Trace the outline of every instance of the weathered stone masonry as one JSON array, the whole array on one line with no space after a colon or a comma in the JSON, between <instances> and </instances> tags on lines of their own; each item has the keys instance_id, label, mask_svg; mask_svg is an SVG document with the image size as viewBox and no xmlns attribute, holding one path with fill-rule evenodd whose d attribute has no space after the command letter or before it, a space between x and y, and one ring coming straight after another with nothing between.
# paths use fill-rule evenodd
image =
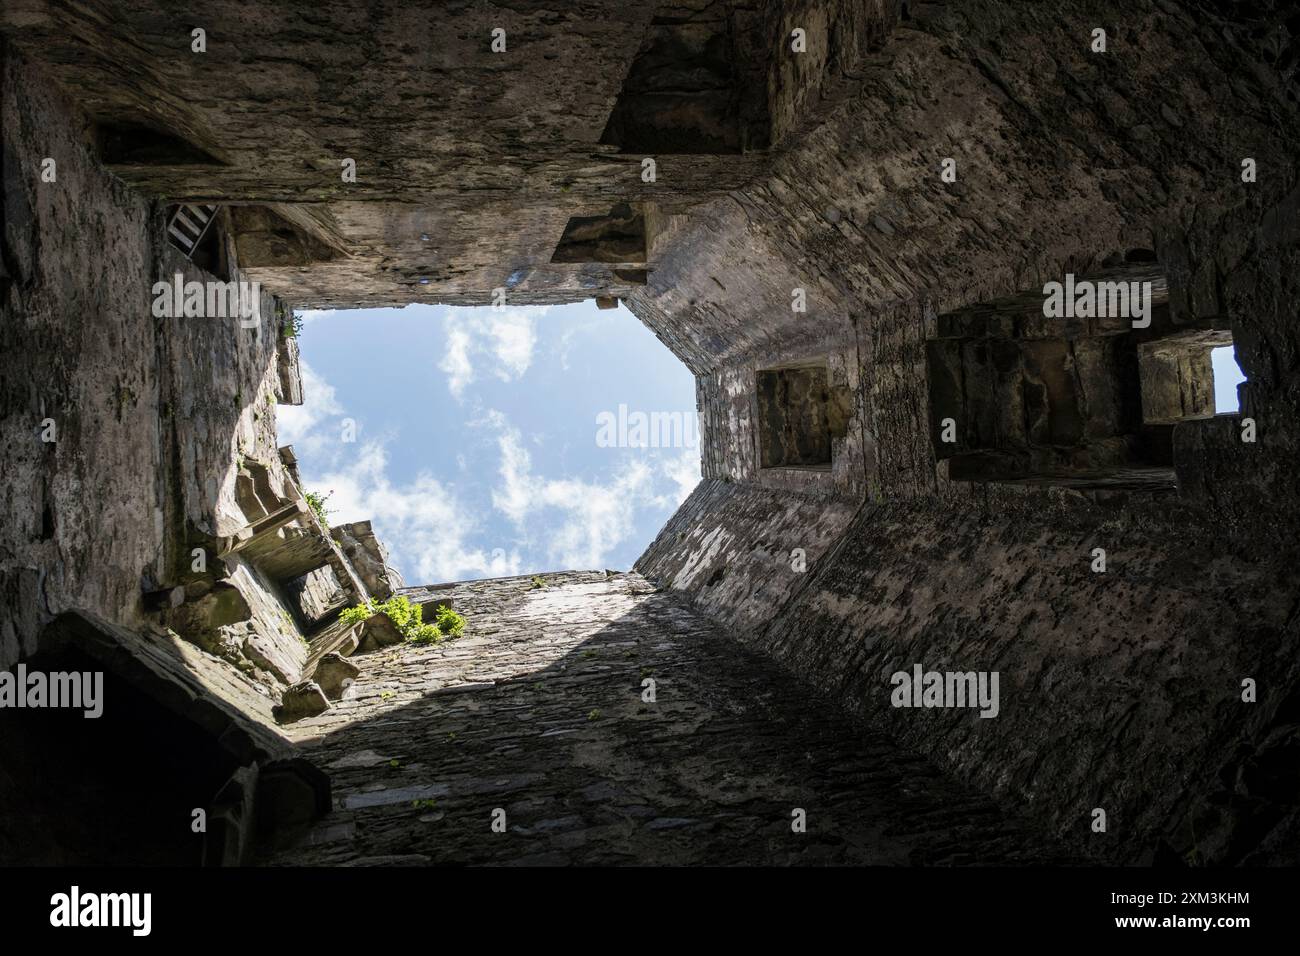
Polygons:
<instances>
[{"instance_id":1,"label":"weathered stone masonry","mask_svg":"<svg viewBox=\"0 0 1300 956\"><path fill-rule=\"evenodd\" d=\"M547 575L539 588L528 577L463 584L437 591L473 618L474 636L433 651L393 647L367 659L354 695L331 712L293 724L289 734L334 780L337 811L268 862L363 865L455 862L537 864L927 863L1070 861L1025 821L947 782L926 760L901 754L885 737L850 726L831 703L807 692L790 693L788 678L761 656L738 652L731 640L673 595L655 591L638 576L591 572ZM790 825L796 808L809 815L811 840L793 839ZM491 812L504 810L510 839L490 829ZM644 701L645 681L654 680L655 703Z\"/></svg>"},{"instance_id":2,"label":"weathered stone masonry","mask_svg":"<svg viewBox=\"0 0 1300 956\"><path fill-rule=\"evenodd\" d=\"M883 720L911 744L963 767L986 787L1040 807L1062 831L1102 855L1149 859L1155 839L1102 847L1087 838L1087 810L1108 805L1136 833L1177 833L1164 845L1187 859L1240 860L1262 839L1262 859L1286 857L1295 644L1294 470L1297 197L1294 167L1295 69L1239 71L1250 41L1287 45L1283 27L1266 19L1251 30L1196 21L1170 3L1135 13L1111 33L1133 56L1103 58L1063 39L1109 19L1101 8L917 5L876 61L857 71L872 109L847 104L807 142L775 162L775 173L742 200L715 204L718 218L701 217L695 238L678 246L671 283L646 289L649 322L660 321L648 300L692 309L694 341L726 341L730 349L697 356L711 441L703 484L637 565L647 575L689 592L711 614L740 630L859 711ZM947 480L933 435L925 345L939 337L946 312L1040 287L1044 278L1104 271L1107 263L1150 250L1169 283L1169 309L1176 324L1230 326L1247 382L1242 414L1268 423L1272 438L1245 446L1233 419L1185 421L1172 428L1175 491L1052 490L1052 479L1035 486ZM789 358L829 355L852 342L860 367L858 430L866 449L865 502L827 553L825 531L793 513L789 496L755 490L753 392L714 383L743 382L775 354ZM1009 701L1020 701L996 721L970 721L962 713L891 711L882 687L890 672L920 660L928 666L1001 670ZM818 289L808 316L781 317L795 278L744 255L740 243L781 243L782 259L806 262L803 284ZM771 616L772 581L789 568L789 548L822 559ZM1242 157L1275 150L1271 189L1252 189L1238 175ZM1265 673L1274 694L1266 707L1240 706L1240 678ZM735 336L710 340L710 331L751 312L744 325L754 359L735 351ZM920 171L948 155L965 170L949 190ZM1090 549L1108 549L1111 571L1090 574ZM1242 102L1225 113L1201 89ZM710 273L723 276L729 294L709 290ZM1167 70L1198 79L1170 86ZM782 336L800 335L806 343L798 353Z\"/></svg>"},{"instance_id":3,"label":"weathered stone masonry","mask_svg":"<svg viewBox=\"0 0 1300 956\"><path fill-rule=\"evenodd\" d=\"M249 3L58 4L11 0L0 17L0 147L4 169L0 286L3 495L0 529L0 661L92 658L110 670L132 704L120 732L181 716L156 752L213 739L212 759L156 798L155 815L207 793L224 824L204 846L148 843L151 860L375 860L952 862L1033 858L1220 863L1295 862L1300 404L1299 24L1286 4L1183 2L706 2L453 5ZM443 588L472 618L465 643L418 651L337 623L340 607L400 590L370 527L324 528L302 507L294 452L275 447L275 404L302 402L295 341L281 330L293 307L486 302L502 287L516 304L621 298L696 375L705 478L627 577L564 576L542 594L514 581ZM1065 277L1150 276L1160 293L1151 328L1043 317L1040 290ZM889 674L912 666L1001 673L1000 716L889 707ZM261 282L263 323L156 317L147 308L155 281L209 276ZM815 851L777 841L804 774L827 808L839 757L880 777L855 776ZM1207 414L1205 349L1230 338L1246 378L1237 415ZM446 837L445 821L502 800L527 850ZM209 258L186 259L165 236L178 203L215 206ZM682 698L644 714L628 651L679 675ZM42 769L18 751L0 762L0 811L21 816ZM4 858L73 859L88 834L57 831L44 846L0 841ZM934 772L941 804L887 801L878 787ZM709 730L776 768L728 788L739 763ZM938 821L904 837L856 828L870 815ZM993 805L1008 833L1026 833L1023 856L978 823ZM387 796L423 786L439 807L400 807ZM660 761L678 775L660 790L635 768ZM804 769L792 753L823 740L828 762ZM551 781L524 781L523 759L558 766ZM1107 808L1109 832L1088 830L1092 808ZM208 53L190 52L193 27L207 29ZM489 32L507 30L507 52L491 53ZM1258 682L1258 703L1241 702L1246 677ZM340 179L341 159L356 160L356 183ZM562 624L530 631L544 608Z\"/></svg>"}]
</instances>

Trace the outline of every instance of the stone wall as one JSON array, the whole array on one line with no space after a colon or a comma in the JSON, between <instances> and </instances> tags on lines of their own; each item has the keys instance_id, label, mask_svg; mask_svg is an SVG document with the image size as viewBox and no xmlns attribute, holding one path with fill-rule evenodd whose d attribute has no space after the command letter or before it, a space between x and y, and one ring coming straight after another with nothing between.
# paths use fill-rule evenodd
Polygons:
<instances>
[{"instance_id":1,"label":"stone wall","mask_svg":"<svg viewBox=\"0 0 1300 956\"><path fill-rule=\"evenodd\" d=\"M295 342L283 334L286 306L262 289L257 320L158 314L154 284L214 280L166 241L166 207L127 188L101 166L85 136L87 118L7 42L3 45L4 221L2 436L7 462L0 581L6 607L0 668L36 652L42 631L56 616L74 609L132 629L163 623L248 675L273 700L300 678L307 658L306 628L314 622L285 587L304 572L331 564L347 598L360 601L367 593L342 551L313 519L297 514L239 553L230 543L301 495L276 446L276 403L301 400ZM244 280L227 220L219 234L234 281ZM42 159L54 159L54 181L41 181Z\"/></svg>"},{"instance_id":2,"label":"stone wall","mask_svg":"<svg viewBox=\"0 0 1300 956\"><path fill-rule=\"evenodd\" d=\"M1297 177L1284 151L1298 140L1294 74L1282 53L1295 39L1254 46L1273 21L1264 11L1256 31L1166 3L1111 10L1104 5L914 4L882 49L857 72L863 88L775 161L769 177L676 225L674 247L630 305L699 375L706 473L737 482L705 482L636 565L641 572L689 595L705 613L745 634L861 715L984 787L1030 805L1088 852L1107 859L1150 859L1156 847L1187 860L1225 862L1275 858L1294 822L1275 772L1295 735L1289 694L1295 678L1296 504L1294 405L1300 382L1296 335ZM1246 383L1241 414L1172 426L1175 483L1092 490L953 479L936 447L929 346L958 309L1039 290L1044 282L1150 254L1167 282L1172 323L1230 329ZM755 369L839 350L855 357L861 477L835 483L852 519L816 526L786 494L758 509L763 545L755 561L736 503L766 501L758 487L809 479L760 469ZM1001 671L1007 710L991 721L963 712L892 709L888 676L917 662L928 668ZM1102 805L1116 822L1107 841L1088 832L1089 810ZM784 557L810 539L808 580L799 582ZM1255 705L1241 703L1241 680L1263 674L1269 688ZM1109 28L1109 54L1091 55L1087 41L1095 25ZM1254 157L1269 179L1242 183L1241 158ZM957 158L957 182L940 181L941 158ZM1091 571L1093 547L1107 549L1107 572ZM794 287L808 292L807 314L790 309ZM1245 417L1260 428L1256 443L1241 441ZM1280 68L1239 69L1249 55Z\"/></svg>"},{"instance_id":3,"label":"stone wall","mask_svg":"<svg viewBox=\"0 0 1300 956\"><path fill-rule=\"evenodd\" d=\"M1221 528L1186 514L1160 516L1134 509L1027 508L932 509L913 503L869 507L858 516L839 549L757 639L789 665L909 745L941 757L979 786L1029 805L1085 852L1112 859L1149 860L1160 836L1187 862L1237 862L1288 813L1287 785L1271 777L1287 752L1270 734L1296 720L1287 699L1297 675L1296 574L1294 556L1262 555L1254 548L1226 548ZM889 676L919 663L927 670L1000 672L1001 708L996 719L979 719L971 711L891 708ZM1109 833L1091 834L1091 810L1107 809ZM1259 683L1259 703L1242 703L1243 678ZM1106 573L1092 571L1096 547L1106 549ZM1255 862L1286 858L1275 845Z\"/></svg>"},{"instance_id":4,"label":"stone wall","mask_svg":"<svg viewBox=\"0 0 1300 956\"><path fill-rule=\"evenodd\" d=\"M166 515L161 509L159 480L164 454L160 444L159 406L163 388L148 297L161 253L152 240L157 222L151 204L112 178L86 151L68 102L5 41L0 41L0 126L3 130L4 214L0 388L0 445L5 463L4 499L0 506L0 586L9 612L0 625L0 668L34 652L40 627L60 612L77 606L122 622L138 621L142 577L155 572L164 558ZM53 159L56 182L42 182L42 162Z\"/></svg>"},{"instance_id":5,"label":"stone wall","mask_svg":"<svg viewBox=\"0 0 1300 956\"><path fill-rule=\"evenodd\" d=\"M848 527L856 508L850 503L715 479L703 479L636 564L636 569L661 586L688 594L701 609L744 639L760 631L808 580L805 569L815 567Z\"/></svg>"},{"instance_id":6,"label":"stone wall","mask_svg":"<svg viewBox=\"0 0 1300 956\"><path fill-rule=\"evenodd\" d=\"M433 592L454 601L471 619L465 637L437 647L396 646L364 656L364 673L333 711L295 723L288 733L336 781L332 811L306 833L267 855L274 865L387 865L466 864L563 865L896 864L1050 863L1070 860L1027 819L948 783L929 762L901 752L882 734L855 729L835 708L759 654L743 652L706 618L633 574L572 572L543 575L541 587L526 577L462 583ZM807 834L791 831L794 806L807 814Z\"/></svg>"}]
</instances>

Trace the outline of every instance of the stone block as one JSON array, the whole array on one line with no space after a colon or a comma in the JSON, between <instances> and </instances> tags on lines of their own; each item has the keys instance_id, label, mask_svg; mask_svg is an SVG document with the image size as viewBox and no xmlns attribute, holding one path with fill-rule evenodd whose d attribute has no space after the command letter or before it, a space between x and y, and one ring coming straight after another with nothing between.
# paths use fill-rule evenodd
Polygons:
<instances>
[{"instance_id":1,"label":"stone block","mask_svg":"<svg viewBox=\"0 0 1300 956\"><path fill-rule=\"evenodd\" d=\"M384 647L401 643L405 639L390 619L383 612L370 617L361 626L360 640L357 651L361 653L368 653Z\"/></svg>"},{"instance_id":2,"label":"stone block","mask_svg":"<svg viewBox=\"0 0 1300 956\"><path fill-rule=\"evenodd\" d=\"M330 703L321 687L313 680L305 680L291 686L284 692L281 703L274 711L276 719L282 723L286 723L317 715L329 709Z\"/></svg>"},{"instance_id":3,"label":"stone block","mask_svg":"<svg viewBox=\"0 0 1300 956\"><path fill-rule=\"evenodd\" d=\"M327 698L334 700L340 699L346 692L360 673L360 668L347 660L339 653L333 652L323 656L314 670L312 678L324 692Z\"/></svg>"}]
</instances>

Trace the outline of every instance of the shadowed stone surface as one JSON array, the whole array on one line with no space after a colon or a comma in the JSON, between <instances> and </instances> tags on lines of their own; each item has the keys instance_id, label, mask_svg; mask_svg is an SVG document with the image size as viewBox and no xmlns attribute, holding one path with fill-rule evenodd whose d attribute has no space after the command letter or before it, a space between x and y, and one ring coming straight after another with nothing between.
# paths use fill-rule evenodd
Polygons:
<instances>
[{"instance_id":1,"label":"shadowed stone surface","mask_svg":"<svg viewBox=\"0 0 1300 956\"><path fill-rule=\"evenodd\" d=\"M926 760L907 754L880 734L854 725L771 663L745 650L671 595L652 589L639 575L589 572L547 575L541 589L523 577L458 585L451 592L471 622L464 638L428 649L404 645L368 656L353 698L285 730L334 781L335 808L301 843L270 858L280 864L353 864L409 858L416 863L606 864L619 863L959 864L1066 861L1069 857L1021 819L949 780ZM491 832L493 809L506 810L507 833ZM791 832L793 809L807 813L807 833ZM656 702L642 701L644 679L655 680Z\"/></svg>"},{"instance_id":2,"label":"shadowed stone surface","mask_svg":"<svg viewBox=\"0 0 1300 956\"><path fill-rule=\"evenodd\" d=\"M334 651L323 656L316 666L311 678L322 690L329 699L336 699L342 696L352 684L360 672L360 668Z\"/></svg>"},{"instance_id":3,"label":"shadowed stone surface","mask_svg":"<svg viewBox=\"0 0 1300 956\"><path fill-rule=\"evenodd\" d=\"M304 717L313 716L329 709L330 703L322 687L312 680L300 682L289 687L283 693L281 703L275 710L276 719L287 723Z\"/></svg>"}]
</instances>

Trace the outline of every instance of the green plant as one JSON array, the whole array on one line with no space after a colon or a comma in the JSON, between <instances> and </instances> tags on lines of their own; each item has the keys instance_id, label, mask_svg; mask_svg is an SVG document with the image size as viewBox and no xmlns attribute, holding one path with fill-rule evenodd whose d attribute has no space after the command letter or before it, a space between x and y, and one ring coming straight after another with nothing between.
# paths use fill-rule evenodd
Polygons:
<instances>
[{"instance_id":1,"label":"green plant","mask_svg":"<svg viewBox=\"0 0 1300 956\"><path fill-rule=\"evenodd\" d=\"M446 636L455 638L462 634L466 625L465 617L446 606L439 606L435 618L435 626Z\"/></svg>"},{"instance_id":2,"label":"green plant","mask_svg":"<svg viewBox=\"0 0 1300 956\"><path fill-rule=\"evenodd\" d=\"M301 316L289 310L283 316L281 327L281 334L287 338L296 338L301 334L303 326L303 320Z\"/></svg>"},{"instance_id":3,"label":"green plant","mask_svg":"<svg viewBox=\"0 0 1300 956\"><path fill-rule=\"evenodd\" d=\"M465 618L448 607L438 606L433 623L426 623L421 620L422 608L414 605L414 624L409 631L404 631L408 640L418 644L437 643L448 637L457 637L463 632L465 625Z\"/></svg>"},{"instance_id":4,"label":"green plant","mask_svg":"<svg viewBox=\"0 0 1300 956\"><path fill-rule=\"evenodd\" d=\"M334 492L332 490L327 494L323 496L316 492L308 491L304 493L305 500L314 513L323 527L329 528L328 514L334 513L332 509L326 509L325 504Z\"/></svg>"},{"instance_id":5,"label":"green plant","mask_svg":"<svg viewBox=\"0 0 1300 956\"><path fill-rule=\"evenodd\" d=\"M532 588L536 589L548 587L546 583L540 576L534 575L531 579Z\"/></svg>"},{"instance_id":6,"label":"green plant","mask_svg":"<svg viewBox=\"0 0 1300 956\"><path fill-rule=\"evenodd\" d=\"M466 625L466 618L444 605L437 608L434 623L423 622L423 606L412 604L406 596L394 596L383 602L370 601L344 610L339 617L344 624L351 625L362 622L375 614L384 613L406 640L418 644L438 643L446 638L453 638L461 635Z\"/></svg>"},{"instance_id":7,"label":"green plant","mask_svg":"<svg viewBox=\"0 0 1300 956\"><path fill-rule=\"evenodd\" d=\"M375 613L379 613L374 609L373 601L368 603L355 606L344 610L340 615L340 621L347 625L353 625L361 623L370 617Z\"/></svg>"}]
</instances>

